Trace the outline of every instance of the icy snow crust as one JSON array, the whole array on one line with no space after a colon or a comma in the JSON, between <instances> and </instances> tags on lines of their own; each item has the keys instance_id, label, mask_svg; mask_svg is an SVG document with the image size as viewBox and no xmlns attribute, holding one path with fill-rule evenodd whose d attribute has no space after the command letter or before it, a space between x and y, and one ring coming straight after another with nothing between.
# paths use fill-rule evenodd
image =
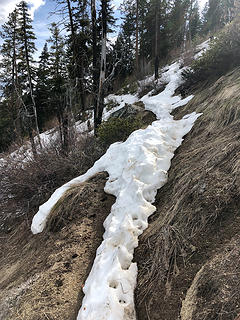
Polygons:
<instances>
[{"instance_id":1,"label":"icy snow crust","mask_svg":"<svg viewBox=\"0 0 240 320\"><path fill-rule=\"evenodd\" d=\"M38 213L34 216L31 229L33 233L40 233L45 226L47 217L53 206L70 186L87 180L98 172L107 171L110 176L105 186L105 192L112 194L116 197L116 201L104 223L105 232L103 236L103 241L97 251L95 260L91 271L83 289L85 295L77 320L136 320L134 304L134 289L136 284L137 270L137 264L132 262L134 250L138 245L138 237L148 225L148 218L156 209L153 203L158 189L162 187L167 181L167 173L176 149L181 145L183 136L188 133L200 114L193 113L176 122L169 113L175 108L186 104L192 97L181 100L180 96L173 96L175 90L181 82L181 76L180 63L174 63L163 74L164 80L167 80L168 84L163 92L155 96L146 95L142 99L147 109L153 111L159 120L154 122L144 130L140 129L132 133L124 143L113 143L104 155L83 175L74 179L58 189L54 193L48 201L40 207Z\"/></svg>"}]
</instances>

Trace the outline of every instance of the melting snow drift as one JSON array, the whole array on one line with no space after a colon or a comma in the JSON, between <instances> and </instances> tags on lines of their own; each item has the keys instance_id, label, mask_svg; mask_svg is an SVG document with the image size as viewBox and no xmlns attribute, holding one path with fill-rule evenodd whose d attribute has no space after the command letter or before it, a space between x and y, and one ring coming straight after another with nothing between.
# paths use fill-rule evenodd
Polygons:
<instances>
[{"instance_id":1,"label":"melting snow drift","mask_svg":"<svg viewBox=\"0 0 240 320\"><path fill-rule=\"evenodd\" d=\"M183 100L178 96L173 96L176 89L182 81L181 76L180 63L174 63L163 74L164 79L168 84L163 92L155 96L146 95L142 99L147 109L153 111L159 120L155 121L145 129L134 131L125 142L112 144L104 155L83 175L72 180L56 190L48 201L40 207L38 213L34 216L31 229L33 233L39 233L44 229L48 215L53 206L70 186L87 180L98 172L107 171L109 175L105 188L105 192L116 196L116 202L112 207L111 212L104 223L105 232L103 236L103 241L97 251L95 260L91 271L83 289L85 295L77 320L136 320L134 304L134 289L136 284L137 270L137 264L132 262L134 250L138 245L138 237L148 225L148 218L156 209L153 204L158 189L162 187L167 181L167 175L175 150L181 145L183 138L191 129L195 121L201 114L192 113L177 121L169 114L175 108L186 104L192 97Z\"/></svg>"}]
</instances>

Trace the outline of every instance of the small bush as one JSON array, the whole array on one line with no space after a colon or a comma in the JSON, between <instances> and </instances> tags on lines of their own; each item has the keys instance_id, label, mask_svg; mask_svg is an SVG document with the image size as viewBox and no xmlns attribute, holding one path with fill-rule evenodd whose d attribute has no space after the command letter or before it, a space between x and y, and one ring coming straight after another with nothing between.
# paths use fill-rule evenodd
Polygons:
<instances>
[{"instance_id":1,"label":"small bush","mask_svg":"<svg viewBox=\"0 0 240 320\"><path fill-rule=\"evenodd\" d=\"M119 141L125 141L132 132L142 127L143 123L139 116L135 118L111 118L107 121L102 123L99 128L98 131L98 136L100 141L102 145L107 146L108 146L113 143Z\"/></svg>"},{"instance_id":2,"label":"small bush","mask_svg":"<svg viewBox=\"0 0 240 320\"><path fill-rule=\"evenodd\" d=\"M8 163L2 163L0 167L0 192L1 198L0 209L6 216L10 214L13 216L16 211L18 211L18 215L30 213L31 214L35 212L39 205L46 201L50 196L54 190L73 178L84 173L93 165L96 160L100 158L105 151L104 147L99 145L94 136L83 136L77 143L75 149L67 156L60 153L57 145L46 148L39 152L35 158L30 158L24 163L18 159L8 159ZM11 208L11 212L8 212L8 208Z\"/></svg>"},{"instance_id":3,"label":"small bush","mask_svg":"<svg viewBox=\"0 0 240 320\"><path fill-rule=\"evenodd\" d=\"M191 85L199 81L203 81L209 79L214 79L227 73L227 72L240 65L240 18L236 18L232 23L225 26L225 28L221 31L217 37L213 39L210 45L210 49L204 53L202 57L197 60L192 64L191 68L184 72L183 75L186 80L186 85Z\"/></svg>"},{"instance_id":4,"label":"small bush","mask_svg":"<svg viewBox=\"0 0 240 320\"><path fill-rule=\"evenodd\" d=\"M122 85L122 86L117 92L118 95L129 94L136 94L136 93L138 90L138 85L135 76L131 76L127 77Z\"/></svg>"},{"instance_id":5,"label":"small bush","mask_svg":"<svg viewBox=\"0 0 240 320\"><path fill-rule=\"evenodd\" d=\"M112 99L110 100L106 103L106 110L109 111L118 106L120 104L115 100Z\"/></svg>"}]
</instances>

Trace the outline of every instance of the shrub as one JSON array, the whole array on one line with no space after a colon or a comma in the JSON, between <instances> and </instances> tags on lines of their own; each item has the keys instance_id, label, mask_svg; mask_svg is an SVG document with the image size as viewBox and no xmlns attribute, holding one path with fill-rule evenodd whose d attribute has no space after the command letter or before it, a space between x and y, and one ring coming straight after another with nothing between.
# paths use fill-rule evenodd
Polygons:
<instances>
[{"instance_id":1,"label":"shrub","mask_svg":"<svg viewBox=\"0 0 240 320\"><path fill-rule=\"evenodd\" d=\"M183 75L187 82L189 86L200 81L218 77L233 69L235 67L240 65L240 18L236 18L231 24L226 25L224 29L220 32L218 36L213 39L210 45L210 49L204 53L202 57L197 60L192 64L191 68L184 72Z\"/></svg>"},{"instance_id":2,"label":"shrub","mask_svg":"<svg viewBox=\"0 0 240 320\"><path fill-rule=\"evenodd\" d=\"M47 200L54 190L73 178L82 174L90 168L98 158L100 158L105 151L104 147L99 145L94 136L82 136L76 145L75 149L67 156L60 153L57 145L46 148L39 152L35 158L31 158L24 162L18 159L8 159L8 163L1 163L0 170L0 192L1 198L0 209L3 212L14 215L14 211L20 215L28 212L33 213L38 207L41 204ZM11 212L7 209L11 207Z\"/></svg>"},{"instance_id":3,"label":"shrub","mask_svg":"<svg viewBox=\"0 0 240 320\"><path fill-rule=\"evenodd\" d=\"M113 143L119 141L125 141L132 132L142 127L143 123L139 116L135 117L137 118L111 118L107 121L102 123L99 128L98 131L98 136L100 141L102 145L107 146L108 146Z\"/></svg>"},{"instance_id":4,"label":"shrub","mask_svg":"<svg viewBox=\"0 0 240 320\"><path fill-rule=\"evenodd\" d=\"M138 89L138 85L135 76L131 76L127 77L121 86L121 87L117 92L118 95L130 94L134 94L136 93Z\"/></svg>"},{"instance_id":5,"label":"shrub","mask_svg":"<svg viewBox=\"0 0 240 320\"><path fill-rule=\"evenodd\" d=\"M106 110L109 111L118 106L119 104L116 100L110 99L106 104Z\"/></svg>"}]
</instances>

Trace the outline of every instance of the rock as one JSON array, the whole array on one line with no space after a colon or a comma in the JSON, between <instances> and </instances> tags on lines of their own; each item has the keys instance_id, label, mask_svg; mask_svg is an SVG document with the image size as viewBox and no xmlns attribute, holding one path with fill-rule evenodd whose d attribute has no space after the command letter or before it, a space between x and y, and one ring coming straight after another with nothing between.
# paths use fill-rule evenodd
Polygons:
<instances>
[{"instance_id":1,"label":"rock","mask_svg":"<svg viewBox=\"0 0 240 320\"><path fill-rule=\"evenodd\" d=\"M131 118L138 116L142 121L144 125L148 125L152 123L152 122L156 120L156 116L151 111L145 110L145 107L143 102L141 101L139 101L133 104L129 104L125 103L125 106L111 114L110 119L115 118L120 118L124 119Z\"/></svg>"}]
</instances>

